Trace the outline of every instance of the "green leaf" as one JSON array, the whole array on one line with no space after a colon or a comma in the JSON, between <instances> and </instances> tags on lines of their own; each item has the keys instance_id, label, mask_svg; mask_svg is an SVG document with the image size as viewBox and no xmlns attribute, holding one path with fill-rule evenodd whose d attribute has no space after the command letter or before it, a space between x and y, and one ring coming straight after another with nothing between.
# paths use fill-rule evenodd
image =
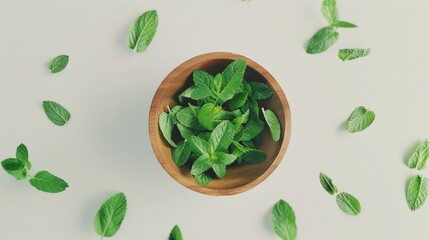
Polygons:
<instances>
[{"instance_id":1,"label":"green leaf","mask_svg":"<svg viewBox=\"0 0 429 240\"><path fill-rule=\"evenodd\" d=\"M336 5L336 1L334 0L324 0L322 4L322 13L323 15L329 23L331 25L332 25L338 21L338 11Z\"/></svg>"},{"instance_id":2,"label":"green leaf","mask_svg":"<svg viewBox=\"0 0 429 240\"><path fill-rule=\"evenodd\" d=\"M275 204L272 210L272 220L274 229L278 236L284 240L295 240L297 235L297 229L295 217L295 214L291 206L282 199Z\"/></svg>"},{"instance_id":3,"label":"green leaf","mask_svg":"<svg viewBox=\"0 0 429 240\"><path fill-rule=\"evenodd\" d=\"M375 118L375 113L370 110L362 106L359 106L353 111L349 117L347 125L349 133L353 133L361 131L362 131L369 127L373 122Z\"/></svg>"},{"instance_id":4,"label":"green leaf","mask_svg":"<svg viewBox=\"0 0 429 240\"><path fill-rule=\"evenodd\" d=\"M200 124L204 127L209 130L213 130L213 123L215 118L218 117L221 111L221 107L214 105L216 104L210 103L208 103L201 107L201 108L198 114L198 120Z\"/></svg>"},{"instance_id":5,"label":"green leaf","mask_svg":"<svg viewBox=\"0 0 429 240\"><path fill-rule=\"evenodd\" d=\"M195 84L196 88L205 88L209 89L209 90L213 88L214 78L213 76L208 73L204 71L194 71L193 74L193 80Z\"/></svg>"},{"instance_id":6,"label":"green leaf","mask_svg":"<svg viewBox=\"0 0 429 240\"><path fill-rule=\"evenodd\" d=\"M263 100L267 99L271 97L273 93L272 89L266 84L258 82L250 82L249 84L251 88L253 98L257 100Z\"/></svg>"},{"instance_id":7,"label":"green leaf","mask_svg":"<svg viewBox=\"0 0 429 240\"><path fill-rule=\"evenodd\" d=\"M342 28L357 28L358 26L352 23L344 21L337 21L339 22L335 22L332 26Z\"/></svg>"},{"instance_id":8,"label":"green leaf","mask_svg":"<svg viewBox=\"0 0 429 240\"><path fill-rule=\"evenodd\" d=\"M5 171L12 176L19 180L25 179L27 175L27 170L23 162L17 159L13 158L8 158L10 159L3 160L1 163L2 166Z\"/></svg>"},{"instance_id":9,"label":"green leaf","mask_svg":"<svg viewBox=\"0 0 429 240\"><path fill-rule=\"evenodd\" d=\"M225 176L226 172L226 165L222 164L214 164L213 163L212 168L218 178L223 178Z\"/></svg>"},{"instance_id":10,"label":"green leaf","mask_svg":"<svg viewBox=\"0 0 429 240\"><path fill-rule=\"evenodd\" d=\"M142 15L138 17L131 27L128 37L128 42L129 48L134 50L134 52L139 53L144 52L151 42L155 35L157 30L158 24L158 15L156 10L152 10L143 13Z\"/></svg>"},{"instance_id":11,"label":"green leaf","mask_svg":"<svg viewBox=\"0 0 429 240\"><path fill-rule=\"evenodd\" d=\"M337 193L338 191L337 187L333 184L332 179L330 178L325 174L321 172L319 176L319 179L322 186L329 194L333 195Z\"/></svg>"},{"instance_id":12,"label":"green leaf","mask_svg":"<svg viewBox=\"0 0 429 240\"><path fill-rule=\"evenodd\" d=\"M242 112L246 112L248 109L250 112L250 118L255 119L259 119L259 106L256 100L252 98L248 98L248 101L244 104L242 108L241 107Z\"/></svg>"},{"instance_id":13,"label":"green leaf","mask_svg":"<svg viewBox=\"0 0 429 240\"><path fill-rule=\"evenodd\" d=\"M267 156L265 152L255 149L250 149L250 148L246 150L246 151L242 156L242 157L244 161L256 164L264 162L266 160Z\"/></svg>"},{"instance_id":14,"label":"green leaf","mask_svg":"<svg viewBox=\"0 0 429 240\"><path fill-rule=\"evenodd\" d=\"M183 240L180 228L176 225L175 225L170 234L169 239L170 240Z\"/></svg>"},{"instance_id":15,"label":"green leaf","mask_svg":"<svg viewBox=\"0 0 429 240\"><path fill-rule=\"evenodd\" d=\"M212 180L212 178L208 175L204 173L202 173L202 174L194 176L194 177L198 184L204 187L206 187Z\"/></svg>"},{"instance_id":16,"label":"green leaf","mask_svg":"<svg viewBox=\"0 0 429 240\"><path fill-rule=\"evenodd\" d=\"M222 89L223 80L222 73L221 75L220 73L216 75L213 82L213 85L215 92L219 93Z\"/></svg>"},{"instance_id":17,"label":"green leaf","mask_svg":"<svg viewBox=\"0 0 429 240\"><path fill-rule=\"evenodd\" d=\"M204 173L206 171L211 168L210 160L209 156L203 155L202 154L193 164L190 173L195 176L197 176Z\"/></svg>"},{"instance_id":18,"label":"green leaf","mask_svg":"<svg viewBox=\"0 0 429 240\"><path fill-rule=\"evenodd\" d=\"M262 110L263 114L268 126L269 126L270 132L273 140L276 142L280 140L281 130L280 122L279 121L276 115L273 111L269 109L265 110L263 107Z\"/></svg>"},{"instance_id":19,"label":"green leaf","mask_svg":"<svg viewBox=\"0 0 429 240\"><path fill-rule=\"evenodd\" d=\"M233 97L240 88L243 82L243 79L246 68L246 61L244 60L236 60L229 64L226 68L222 73L223 81L225 85L221 92L219 94L219 99L221 103L227 102L229 100L233 98Z\"/></svg>"},{"instance_id":20,"label":"green leaf","mask_svg":"<svg viewBox=\"0 0 429 240\"><path fill-rule=\"evenodd\" d=\"M172 149L172 157L177 166L183 166L188 160L190 156L191 152L191 148L187 140L180 142L177 146L177 147Z\"/></svg>"},{"instance_id":21,"label":"green leaf","mask_svg":"<svg viewBox=\"0 0 429 240\"><path fill-rule=\"evenodd\" d=\"M199 112L199 108L193 109L190 107L185 107L176 114L176 117L177 119L182 125L191 129L198 129L202 128L202 127L198 121L197 115L196 111Z\"/></svg>"},{"instance_id":22,"label":"green leaf","mask_svg":"<svg viewBox=\"0 0 429 240\"><path fill-rule=\"evenodd\" d=\"M203 99L212 95L212 93L210 89L206 87L197 87L192 91L191 96L191 98L195 100L198 100Z\"/></svg>"},{"instance_id":23,"label":"green leaf","mask_svg":"<svg viewBox=\"0 0 429 240\"><path fill-rule=\"evenodd\" d=\"M227 102L228 106L228 107L230 110L234 110L239 108L243 106L246 102L247 101L248 93L246 92L237 92L232 99Z\"/></svg>"},{"instance_id":24,"label":"green leaf","mask_svg":"<svg viewBox=\"0 0 429 240\"><path fill-rule=\"evenodd\" d=\"M238 158L239 157L240 157L247 152L247 151L246 147L242 146L241 144L236 141L232 141L234 142L232 143L234 147L232 154Z\"/></svg>"},{"instance_id":25,"label":"green leaf","mask_svg":"<svg viewBox=\"0 0 429 240\"><path fill-rule=\"evenodd\" d=\"M179 123L177 123L177 126L181 135L184 139L187 139L194 135L194 134L190 129Z\"/></svg>"},{"instance_id":26,"label":"green leaf","mask_svg":"<svg viewBox=\"0 0 429 240\"><path fill-rule=\"evenodd\" d=\"M193 84L192 86L184 90L178 97L180 103L183 103L185 97L186 98L191 98L192 93L195 89L195 87Z\"/></svg>"},{"instance_id":27,"label":"green leaf","mask_svg":"<svg viewBox=\"0 0 429 240\"><path fill-rule=\"evenodd\" d=\"M328 26L321 29L315 34L314 34L308 42L306 48L306 52L309 54L316 54L324 52L330 48L337 40L339 35L336 31L335 27Z\"/></svg>"},{"instance_id":28,"label":"green leaf","mask_svg":"<svg viewBox=\"0 0 429 240\"><path fill-rule=\"evenodd\" d=\"M65 190L65 189L70 186L62 179L52 174L47 171L39 171L36 175L29 180L31 185L37 189L44 192L55 193L61 192Z\"/></svg>"},{"instance_id":29,"label":"green leaf","mask_svg":"<svg viewBox=\"0 0 429 240\"><path fill-rule=\"evenodd\" d=\"M426 140L421 143L415 150L409 159L407 164L409 168L414 169L420 170L424 169L427 162L429 158L429 142L427 138Z\"/></svg>"},{"instance_id":30,"label":"green leaf","mask_svg":"<svg viewBox=\"0 0 429 240\"><path fill-rule=\"evenodd\" d=\"M199 156L203 155L208 157L210 155L211 151L211 147L209 143L203 139L197 136L193 136L188 140L190 145L191 151L198 155Z\"/></svg>"},{"instance_id":31,"label":"green leaf","mask_svg":"<svg viewBox=\"0 0 429 240\"><path fill-rule=\"evenodd\" d=\"M27 170L31 170L31 163L29 161L28 151L27 147L23 144L21 144L17 147L16 154L16 158L23 163L23 164Z\"/></svg>"},{"instance_id":32,"label":"green leaf","mask_svg":"<svg viewBox=\"0 0 429 240\"><path fill-rule=\"evenodd\" d=\"M53 73L57 73L61 71L66 68L67 65L69 61L69 56L65 55L59 55L51 60L48 66L49 70Z\"/></svg>"},{"instance_id":33,"label":"green leaf","mask_svg":"<svg viewBox=\"0 0 429 240\"><path fill-rule=\"evenodd\" d=\"M218 149L222 151L226 151L231 144L233 140L235 133L234 133L232 124L228 121L224 121L217 125L216 127L211 134L209 140L209 142L211 146L214 151L218 150Z\"/></svg>"},{"instance_id":34,"label":"green leaf","mask_svg":"<svg viewBox=\"0 0 429 240\"><path fill-rule=\"evenodd\" d=\"M100 208L95 218L94 223L94 227L97 234L102 237L111 237L115 235L121 226L126 214L127 208L127 201L126 197L123 193L119 193L114 195L105 201Z\"/></svg>"},{"instance_id":35,"label":"green leaf","mask_svg":"<svg viewBox=\"0 0 429 240\"><path fill-rule=\"evenodd\" d=\"M428 180L427 178L420 175L417 175L412 178L408 183L406 191L406 197L409 208L413 211L414 211L422 207L426 201L429 188L428 187Z\"/></svg>"},{"instance_id":36,"label":"green leaf","mask_svg":"<svg viewBox=\"0 0 429 240\"><path fill-rule=\"evenodd\" d=\"M159 117L159 127L165 139L171 146L175 147L177 146L175 142L172 139L172 134L174 126L174 116L171 115L164 112L162 112Z\"/></svg>"},{"instance_id":37,"label":"green leaf","mask_svg":"<svg viewBox=\"0 0 429 240\"><path fill-rule=\"evenodd\" d=\"M70 120L71 116L70 112L58 103L51 101L43 101L43 107L46 114L49 119L55 124L59 126L63 126Z\"/></svg>"},{"instance_id":38,"label":"green leaf","mask_svg":"<svg viewBox=\"0 0 429 240\"><path fill-rule=\"evenodd\" d=\"M240 140L241 141L249 141L256 137L263 129L264 128L264 124L262 121L256 120L258 121L252 120L251 120L245 125L243 134Z\"/></svg>"},{"instance_id":39,"label":"green leaf","mask_svg":"<svg viewBox=\"0 0 429 240\"><path fill-rule=\"evenodd\" d=\"M236 158L236 156L232 154L224 153L226 152L215 152L213 157L212 160L215 164L219 164L228 165L232 164Z\"/></svg>"},{"instance_id":40,"label":"green leaf","mask_svg":"<svg viewBox=\"0 0 429 240\"><path fill-rule=\"evenodd\" d=\"M338 194L336 198L338 206L346 213L350 214L351 215L357 215L359 214L361 210L361 206L359 201L353 196L350 194L343 192L339 194Z\"/></svg>"},{"instance_id":41,"label":"green leaf","mask_svg":"<svg viewBox=\"0 0 429 240\"><path fill-rule=\"evenodd\" d=\"M369 49L362 49L357 48L353 49L340 49L338 55L339 58L344 61L353 60L355 59L364 57L370 54L371 50Z\"/></svg>"}]
</instances>

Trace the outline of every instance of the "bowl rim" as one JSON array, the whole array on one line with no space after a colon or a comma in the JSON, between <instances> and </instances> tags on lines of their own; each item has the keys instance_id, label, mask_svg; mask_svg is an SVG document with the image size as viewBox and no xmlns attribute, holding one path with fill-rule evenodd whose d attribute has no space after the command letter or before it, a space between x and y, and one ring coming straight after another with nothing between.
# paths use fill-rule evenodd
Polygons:
<instances>
[{"instance_id":1,"label":"bowl rim","mask_svg":"<svg viewBox=\"0 0 429 240\"><path fill-rule=\"evenodd\" d=\"M251 189L264 181L267 177L271 175L281 162L285 154L289 144L291 135L291 116L289 103L283 90L279 84L271 74L264 68L250 58L238 54L227 52L210 52L193 57L180 64L170 72L160 84L155 93L150 107L149 118L149 135L152 148L158 161L167 173L177 182L187 188L199 193L215 196L232 195L244 192ZM237 187L226 189L213 189L208 187L196 186L198 187L190 186L178 176L173 172L175 172L166 161L172 161L172 159L165 159L160 149L157 144L158 118L155 113L159 106L159 101L157 99L163 99L162 85L168 84L169 80L188 68L183 68L182 66L187 65L192 67L203 61L218 60L220 59L231 60L243 59L246 60L248 66L255 70L257 72L268 82L274 87L276 88L276 92L280 100L281 107L284 111L285 133L283 134L282 144L275 159L267 169L255 179L247 183Z\"/></svg>"}]
</instances>

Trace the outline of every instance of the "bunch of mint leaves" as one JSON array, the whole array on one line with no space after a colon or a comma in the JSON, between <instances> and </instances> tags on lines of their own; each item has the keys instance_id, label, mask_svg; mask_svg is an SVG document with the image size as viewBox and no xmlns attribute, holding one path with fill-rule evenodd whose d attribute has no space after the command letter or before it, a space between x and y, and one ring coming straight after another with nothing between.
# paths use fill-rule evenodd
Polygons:
<instances>
[{"instance_id":1,"label":"bunch of mint leaves","mask_svg":"<svg viewBox=\"0 0 429 240\"><path fill-rule=\"evenodd\" d=\"M279 121L275 113L268 109L260 108L258 101L269 99L273 94L271 87L264 83L253 81L248 82L243 80L246 69L246 60L235 60L225 68L223 72L213 76L204 71L194 71L192 76L194 84L184 90L178 97L180 105L171 108L167 106L169 112L162 112L159 117L159 127L165 139L172 147L172 157L177 166L188 164L192 166L190 172L201 186L207 186L212 180L213 175L223 179L226 173L226 167L234 163L240 164L244 162L253 163L262 163L267 157L266 153L258 149L261 143L261 133L265 126L263 118L267 124L274 141L280 141L281 129Z\"/></svg>"}]
</instances>

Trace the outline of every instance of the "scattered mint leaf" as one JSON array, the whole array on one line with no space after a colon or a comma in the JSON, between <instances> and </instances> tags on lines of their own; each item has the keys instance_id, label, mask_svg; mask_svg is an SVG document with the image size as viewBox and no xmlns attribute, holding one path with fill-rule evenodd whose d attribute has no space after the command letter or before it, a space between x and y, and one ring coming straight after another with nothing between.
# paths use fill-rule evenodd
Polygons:
<instances>
[{"instance_id":1,"label":"scattered mint leaf","mask_svg":"<svg viewBox=\"0 0 429 240\"><path fill-rule=\"evenodd\" d=\"M168 113L162 112L159 117L159 127L164 137L171 146L175 147L177 146L175 142L172 139L172 134L175 123L175 121L174 116L170 113Z\"/></svg>"},{"instance_id":2,"label":"scattered mint leaf","mask_svg":"<svg viewBox=\"0 0 429 240\"><path fill-rule=\"evenodd\" d=\"M336 1L334 0L324 0L322 4L322 13L323 15L329 23L331 25L332 25L338 22L338 11L336 5Z\"/></svg>"},{"instance_id":3,"label":"scattered mint leaf","mask_svg":"<svg viewBox=\"0 0 429 240\"><path fill-rule=\"evenodd\" d=\"M309 54L316 54L324 52L327 50L337 41L339 34L340 33L336 32L336 28L331 26L329 26L321 29L315 34L314 34L308 42L306 48L306 52Z\"/></svg>"},{"instance_id":4,"label":"scattered mint leaf","mask_svg":"<svg viewBox=\"0 0 429 240\"><path fill-rule=\"evenodd\" d=\"M272 138L275 142L278 142L280 139L281 132L281 128L280 123L277 117L273 111L269 109L265 110L266 109L262 108L262 112L267 123L267 124L269 127Z\"/></svg>"},{"instance_id":5,"label":"scattered mint leaf","mask_svg":"<svg viewBox=\"0 0 429 240\"><path fill-rule=\"evenodd\" d=\"M23 144L20 144L17 148L16 153L16 157L19 161L23 163L24 166L28 171L31 170L31 163L29 161L29 156L27 147Z\"/></svg>"},{"instance_id":6,"label":"scattered mint leaf","mask_svg":"<svg viewBox=\"0 0 429 240\"><path fill-rule=\"evenodd\" d=\"M337 193L338 191L337 187L333 184L332 179L330 178L325 174L321 172L319 176L319 179L322 186L330 195L333 195Z\"/></svg>"},{"instance_id":7,"label":"scattered mint leaf","mask_svg":"<svg viewBox=\"0 0 429 240\"><path fill-rule=\"evenodd\" d=\"M426 201L429 188L428 185L428 180L427 178L420 175L418 175L412 178L408 183L406 191L406 197L409 208L413 211L414 211L422 207Z\"/></svg>"},{"instance_id":8,"label":"scattered mint leaf","mask_svg":"<svg viewBox=\"0 0 429 240\"><path fill-rule=\"evenodd\" d=\"M212 180L212 178L208 175L204 173L200 174L195 176L194 177L198 184L204 187L206 187Z\"/></svg>"},{"instance_id":9,"label":"scattered mint leaf","mask_svg":"<svg viewBox=\"0 0 429 240\"><path fill-rule=\"evenodd\" d=\"M359 201L355 197L350 194L343 192L339 194L338 194L336 200L337 198L337 203L340 208L346 213L350 214L351 215L358 215L361 211L361 206Z\"/></svg>"},{"instance_id":10,"label":"scattered mint leaf","mask_svg":"<svg viewBox=\"0 0 429 240\"><path fill-rule=\"evenodd\" d=\"M156 10L152 10L143 13L142 15L138 17L131 27L128 37L128 42L129 48L134 50L134 52L139 53L144 52L153 39L156 33L158 25L158 15Z\"/></svg>"},{"instance_id":11,"label":"scattered mint leaf","mask_svg":"<svg viewBox=\"0 0 429 240\"><path fill-rule=\"evenodd\" d=\"M295 240L297 235L297 228L295 220L295 214L291 206L283 200L281 200L275 204L272 210L272 220L274 227L274 229L278 236L284 240Z\"/></svg>"},{"instance_id":12,"label":"scattered mint leaf","mask_svg":"<svg viewBox=\"0 0 429 240\"><path fill-rule=\"evenodd\" d=\"M95 218L94 225L95 230L98 235L102 237L111 237L115 235L119 229L125 217L127 209L127 201L126 196L122 193L118 193L108 199L103 203L98 212Z\"/></svg>"},{"instance_id":13,"label":"scattered mint leaf","mask_svg":"<svg viewBox=\"0 0 429 240\"><path fill-rule=\"evenodd\" d=\"M175 225L170 234L169 239L170 240L183 240L182 234L180 228L176 225Z\"/></svg>"},{"instance_id":14,"label":"scattered mint leaf","mask_svg":"<svg viewBox=\"0 0 429 240\"><path fill-rule=\"evenodd\" d=\"M352 23L344 21L339 21L335 23L332 26L340 28L357 28L358 26Z\"/></svg>"},{"instance_id":15,"label":"scattered mint leaf","mask_svg":"<svg viewBox=\"0 0 429 240\"><path fill-rule=\"evenodd\" d=\"M24 163L17 159L13 158L9 158L2 161L1 164L4 170L9 174L19 180L25 179L27 175L27 170L25 167Z\"/></svg>"},{"instance_id":16,"label":"scattered mint leaf","mask_svg":"<svg viewBox=\"0 0 429 240\"><path fill-rule=\"evenodd\" d=\"M58 103L51 101L43 101L43 107L46 114L49 119L55 124L59 126L63 126L70 120L71 116L70 112Z\"/></svg>"},{"instance_id":17,"label":"scattered mint leaf","mask_svg":"<svg viewBox=\"0 0 429 240\"><path fill-rule=\"evenodd\" d=\"M408 160L408 162L407 164L409 168L414 169L420 170L424 169L427 162L429 158L429 142L427 138L426 140L421 143L416 149Z\"/></svg>"},{"instance_id":18,"label":"scattered mint leaf","mask_svg":"<svg viewBox=\"0 0 429 240\"><path fill-rule=\"evenodd\" d=\"M31 185L37 189L44 192L55 193L61 192L65 190L65 189L70 186L62 179L56 176L55 176L47 171L39 171L36 175L29 180Z\"/></svg>"},{"instance_id":19,"label":"scattered mint leaf","mask_svg":"<svg viewBox=\"0 0 429 240\"><path fill-rule=\"evenodd\" d=\"M359 132L364 130L370 126L373 122L375 118L375 113L370 110L362 106L359 106L353 111L349 117L347 125L348 129L349 132L352 133Z\"/></svg>"},{"instance_id":20,"label":"scattered mint leaf","mask_svg":"<svg viewBox=\"0 0 429 240\"><path fill-rule=\"evenodd\" d=\"M358 48L354 49L340 49L338 55L339 58L344 61L354 60L355 59L364 57L370 54L371 50L369 49L361 49Z\"/></svg>"},{"instance_id":21,"label":"scattered mint leaf","mask_svg":"<svg viewBox=\"0 0 429 240\"><path fill-rule=\"evenodd\" d=\"M65 55L59 55L51 60L48 66L49 70L53 73L57 73L61 71L66 68L67 65L69 61L69 56Z\"/></svg>"}]
</instances>

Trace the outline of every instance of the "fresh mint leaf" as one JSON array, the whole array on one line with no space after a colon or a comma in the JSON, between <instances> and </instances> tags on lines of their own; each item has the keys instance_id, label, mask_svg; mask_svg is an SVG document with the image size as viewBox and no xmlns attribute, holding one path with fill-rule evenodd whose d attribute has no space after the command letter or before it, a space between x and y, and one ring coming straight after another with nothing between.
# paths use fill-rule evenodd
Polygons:
<instances>
[{"instance_id":1,"label":"fresh mint leaf","mask_svg":"<svg viewBox=\"0 0 429 240\"><path fill-rule=\"evenodd\" d=\"M212 180L212 178L208 175L204 173L200 174L195 176L194 177L198 184L204 187L206 187Z\"/></svg>"},{"instance_id":2,"label":"fresh mint leaf","mask_svg":"<svg viewBox=\"0 0 429 240\"><path fill-rule=\"evenodd\" d=\"M197 176L204 173L206 171L211 168L210 157L206 155L201 155L193 164L190 173L195 176Z\"/></svg>"},{"instance_id":3,"label":"fresh mint leaf","mask_svg":"<svg viewBox=\"0 0 429 240\"><path fill-rule=\"evenodd\" d=\"M206 87L197 87L192 91L191 96L191 98L195 100L198 100L203 99L212 95L212 93L210 89Z\"/></svg>"},{"instance_id":4,"label":"fresh mint leaf","mask_svg":"<svg viewBox=\"0 0 429 240\"><path fill-rule=\"evenodd\" d=\"M47 116L54 124L59 126L63 126L70 120L71 116L70 112L58 103L51 101L43 101L43 107L45 112Z\"/></svg>"},{"instance_id":5,"label":"fresh mint leaf","mask_svg":"<svg viewBox=\"0 0 429 240\"><path fill-rule=\"evenodd\" d=\"M191 148L189 145L188 140L184 140L177 145L177 147L172 149L172 157L177 166L183 166L188 160L190 156L191 152Z\"/></svg>"},{"instance_id":6,"label":"fresh mint leaf","mask_svg":"<svg viewBox=\"0 0 429 240\"><path fill-rule=\"evenodd\" d=\"M370 54L371 50L369 49L362 49L357 48L353 49L340 49L338 55L339 58L344 61L354 60L355 59L364 57Z\"/></svg>"},{"instance_id":7,"label":"fresh mint leaf","mask_svg":"<svg viewBox=\"0 0 429 240\"><path fill-rule=\"evenodd\" d=\"M428 139L426 139L417 147L411 156L408 160L407 164L409 168L414 169L420 170L424 169L427 162L429 158L429 143Z\"/></svg>"},{"instance_id":8,"label":"fresh mint leaf","mask_svg":"<svg viewBox=\"0 0 429 240\"><path fill-rule=\"evenodd\" d=\"M266 160L267 156L265 152L255 149L248 148L244 154L243 153L242 157L244 161L256 164L261 163Z\"/></svg>"},{"instance_id":9,"label":"fresh mint leaf","mask_svg":"<svg viewBox=\"0 0 429 240\"><path fill-rule=\"evenodd\" d=\"M208 157L212 151L211 152L211 147L209 143L205 140L197 136L193 136L187 141L189 141L192 152L193 152L199 156L201 156L203 155Z\"/></svg>"},{"instance_id":10,"label":"fresh mint leaf","mask_svg":"<svg viewBox=\"0 0 429 240\"><path fill-rule=\"evenodd\" d=\"M330 178L325 174L321 172L319 176L319 179L322 186L330 195L333 195L337 193L338 191L337 187L333 184L332 179Z\"/></svg>"},{"instance_id":11,"label":"fresh mint leaf","mask_svg":"<svg viewBox=\"0 0 429 240\"><path fill-rule=\"evenodd\" d=\"M149 45L153 39L156 33L158 25L158 15L156 10L152 10L143 13L142 15L137 18L131 27L128 37L128 42L129 48L134 50L135 53L140 53L146 50Z\"/></svg>"},{"instance_id":12,"label":"fresh mint leaf","mask_svg":"<svg viewBox=\"0 0 429 240\"><path fill-rule=\"evenodd\" d=\"M332 26L340 28L357 28L358 26L352 23L344 21L339 21L335 23Z\"/></svg>"},{"instance_id":13,"label":"fresh mint leaf","mask_svg":"<svg viewBox=\"0 0 429 240\"><path fill-rule=\"evenodd\" d=\"M316 54L324 52L327 50L337 41L339 34L336 30L335 27L329 26L321 29L315 34L314 34L308 42L306 48L306 52L309 54Z\"/></svg>"},{"instance_id":14,"label":"fresh mint leaf","mask_svg":"<svg viewBox=\"0 0 429 240\"><path fill-rule=\"evenodd\" d=\"M214 105L216 104L210 103L208 103L201 107L201 108L198 114L198 120L200 124L204 127L209 130L213 130L213 123L215 118L218 117L221 111L221 107Z\"/></svg>"},{"instance_id":15,"label":"fresh mint leaf","mask_svg":"<svg viewBox=\"0 0 429 240\"><path fill-rule=\"evenodd\" d=\"M192 86L186 89L180 94L179 94L178 98L180 103L183 103L184 102L184 98L191 98L192 94L192 93L195 89L195 87L193 84Z\"/></svg>"},{"instance_id":16,"label":"fresh mint leaf","mask_svg":"<svg viewBox=\"0 0 429 240\"><path fill-rule=\"evenodd\" d=\"M266 109L262 108L262 112L265 119L269 127L272 138L275 142L278 142L280 139L281 132L281 128L280 123L276 115L273 111L269 109L265 110Z\"/></svg>"},{"instance_id":17,"label":"fresh mint leaf","mask_svg":"<svg viewBox=\"0 0 429 240\"><path fill-rule=\"evenodd\" d=\"M68 64L69 60L69 56L67 55L59 55L51 60L48 66L49 70L53 73L57 73L65 69Z\"/></svg>"},{"instance_id":18,"label":"fresh mint leaf","mask_svg":"<svg viewBox=\"0 0 429 240\"><path fill-rule=\"evenodd\" d=\"M31 170L31 163L29 161L29 156L27 147L23 144L21 144L17 147L16 154L16 158L23 163L25 167L28 171Z\"/></svg>"},{"instance_id":19,"label":"fresh mint leaf","mask_svg":"<svg viewBox=\"0 0 429 240\"><path fill-rule=\"evenodd\" d=\"M170 240L183 240L182 234L180 228L176 225L175 225L170 234L169 239Z\"/></svg>"},{"instance_id":20,"label":"fresh mint leaf","mask_svg":"<svg viewBox=\"0 0 429 240\"><path fill-rule=\"evenodd\" d=\"M177 146L175 142L172 139L172 134L174 126L174 116L171 115L173 114L167 114L169 113L162 112L159 117L159 127L163 135L165 140L172 146L175 147Z\"/></svg>"},{"instance_id":21,"label":"fresh mint leaf","mask_svg":"<svg viewBox=\"0 0 429 240\"><path fill-rule=\"evenodd\" d=\"M217 125L216 127L211 134L209 140L211 147L214 151L218 150L218 149L222 151L226 151L231 144L233 140L235 134L234 133L232 124L228 121L224 121Z\"/></svg>"},{"instance_id":22,"label":"fresh mint leaf","mask_svg":"<svg viewBox=\"0 0 429 240\"><path fill-rule=\"evenodd\" d=\"M216 75L213 82L214 91L217 93L219 93L222 89L223 80L222 73L221 75L220 73Z\"/></svg>"},{"instance_id":23,"label":"fresh mint leaf","mask_svg":"<svg viewBox=\"0 0 429 240\"><path fill-rule=\"evenodd\" d=\"M31 185L37 189L44 192L55 193L61 192L65 190L65 189L70 186L62 179L54 175L47 171L39 171L36 175L29 180Z\"/></svg>"},{"instance_id":24,"label":"fresh mint leaf","mask_svg":"<svg viewBox=\"0 0 429 240\"><path fill-rule=\"evenodd\" d=\"M123 193L119 193L114 195L105 201L100 208L96 215L94 222L94 228L96 233L103 238L104 237L111 237L115 235L120 228L123 221L125 217L127 209L127 201L126 197Z\"/></svg>"},{"instance_id":25,"label":"fresh mint leaf","mask_svg":"<svg viewBox=\"0 0 429 240\"><path fill-rule=\"evenodd\" d=\"M202 128L203 127L199 124L197 116L198 116L199 108L192 109L194 108L190 107L185 107L176 114L176 117L180 124L181 123L183 126L188 127L188 128L197 130Z\"/></svg>"},{"instance_id":26,"label":"fresh mint leaf","mask_svg":"<svg viewBox=\"0 0 429 240\"><path fill-rule=\"evenodd\" d=\"M27 170L23 162L17 159L13 158L9 158L2 161L1 164L4 170L9 174L19 180L25 179L27 175Z\"/></svg>"},{"instance_id":27,"label":"fresh mint leaf","mask_svg":"<svg viewBox=\"0 0 429 240\"><path fill-rule=\"evenodd\" d=\"M257 100L264 100L269 98L272 96L273 92L272 90L267 84L258 82L250 82L249 84L251 88L252 92L252 97Z\"/></svg>"},{"instance_id":28,"label":"fresh mint leaf","mask_svg":"<svg viewBox=\"0 0 429 240\"><path fill-rule=\"evenodd\" d=\"M249 141L256 137L263 129L264 128L264 124L262 121L258 120L257 121L253 120L249 120L249 122L245 125L243 134L240 140L241 141Z\"/></svg>"},{"instance_id":29,"label":"fresh mint leaf","mask_svg":"<svg viewBox=\"0 0 429 240\"><path fill-rule=\"evenodd\" d=\"M246 92L237 92L232 99L227 102L228 106L228 107L230 110L234 110L239 108L243 106L246 102L247 101L248 93Z\"/></svg>"},{"instance_id":30,"label":"fresh mint leaf","mask_svg":"<svg viewBox=\"0 0 429 240\"><path fill-rule=\"evenodd\" d=\"M193 136L195 134L190 129L179 123L176 124L178 125L176 125L178 129L180 134L183 138L183 139L187 139Z\"/></svg>"},{"instance_id":31,"label":"fresh mint leaf","mask_svg":"<svg viewBox=\"0 0 429 240\"><path fill-rule=\"evenodd\" d=\"M334 0L324 0L322 4L322 13L323 15L329 23L330 25L334 25L337 21L338 23L338 11L336 5L336 1Z\"/></svg>"},{"instance_id":32,"label":"fresh mint leaf","mask_svg":"<svg viewBox=\"0 0 429 240\"><path fill-rule=\"evenodd\" d=\"M362 106L359 106L353 111L349 117L347 125L348 131L351 133L359 132L364 130L370 126L373 122L375 118L375 113L370 110Z\"/></svg>"},{"instance_id":33,"label":"fresh mint leaf","mask_svg":"<svg viewBox=\"0 0 429 240\"><path fill-rule=\"evenodd\" d=\"M208 73L204 71L194 71L193 74L193 80L195 84L196 88L206 88L210 90L213 89L214 77Z\"/></svg>"},{"instance_id":34,"label":"fresh mint leaf","mask_svg":"<svg viewBox=\"0 0 429 240\"><path fill-rule=\"evenodd\" d=\"M226 68L222 73L223 84L224 86L222 90L219 94L219 99L220 103L222 103L226 102L231 99L232 99L235 94L240 88L243 82L243 79L246 68L246 61L244 60L236 60L229 64Z\"/></svg>"},{"instance_id":35,"label":"fresh mint leaf","mask_svg":"<svg viewBox=\"0 0 429 240\"><path fill-rule=\"evenodd\" d=\"M427 178L420 175L417 175L410 179L407 185L406 193L406 197L409 208L413 211L417 210L423 206L427 198L429 188L428 185L428 180Z\"/></svg>"},{"instance_id":36,"label":"fresh mint leaf","mask_svg":"<svg viewBox=\"0 0 429 240\"><path fill-rule=\"evenodd\" d=\"M338 206L346 213L352 215L358 215L361 211L361 206L359 201L355 197L350 194L343 192L339 194L338 194L336 198Z\"/></svg>"},{"instance_id":37,"label":"fresh mint leaf","mask_svg":"<svg viewBox=\"0 0 429 240\"><path fill-rule=\"evenodd\" d=\"M278 236L284 240L295 240L297 235L297 230L295 213L290 205L282 199L277 202L274 206L272 210L272 220L274 229Z\"/></svg>"}]
</instances>

